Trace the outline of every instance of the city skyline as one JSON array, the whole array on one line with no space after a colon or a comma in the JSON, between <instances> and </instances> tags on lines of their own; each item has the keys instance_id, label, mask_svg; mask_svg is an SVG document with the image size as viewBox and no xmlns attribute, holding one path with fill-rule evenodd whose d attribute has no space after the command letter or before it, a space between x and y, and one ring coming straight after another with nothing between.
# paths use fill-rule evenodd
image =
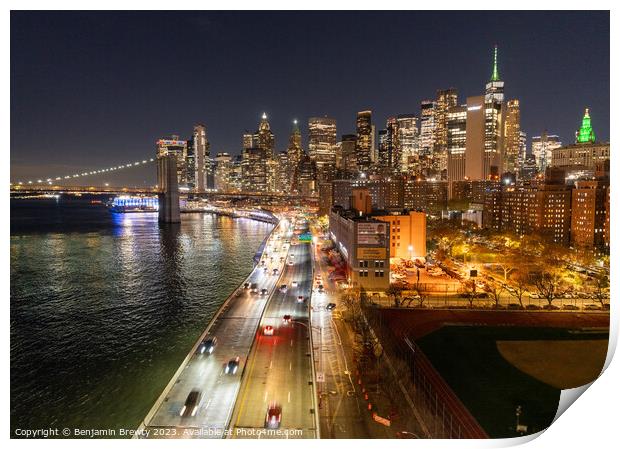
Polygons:
<instances>
[{"instance_id":1,"label":"city skyline","mask_svg":"<svg viewBox=\"0 0 620 449\"><path fill-rule=\"evenodd\" d=\"M102 30L115 26L120 38L130 36L128 27L138 34L159 15L146 13L139 16L122 13L49 15L41 25L42 14L13 14L12 19L17 26L12 27L12 116L11 167L12 177L44 175L42 167L57 168L59 176L72 168L123 162L127 158L141 158L152 155L153 141L173 133L188 138L195 122L206 123L212 156L220 152L240 154L243 130L255 128L262 113L266 112L275 135L275 149L282 152L287 146L293 119L298 119L303 138L303 149L308 150L307 121L309 117L329 116L337 120L337 136L355 132L355 113L367 109L372 110L376 131L383 128L388 117L403 114L420 115L420 101L434 98L438 89L456 88L459 94L458 103L463 104L468 96L480 95L491 76L493 44L499 44L499 75L505 83L507 98L518 98L521 104L521 127L528 135L528 152L532 137L543 133L558 134L563 142L571 142L584 108L589 107L598 140L609 140L609 88L608 33L586 33L587 27L599 22L599 13L514 13L532 28L552 17L558 23L578 20L583 32L577 48L573 38L566 38L560 43L539 37L538 48L530 52L524 26L519 33L498 32L496 37L477 35L471 45L452 58L468 60L469 68L454 70L455 62L435 64L438 57L425 53L429 64L446 70L434 75L417 58L414 67L402 55L402 48L411 44L394 44L400 56L394 60L400 66L389 75L382 73L381 63L368 79L349 79L350 88L336 93L342 80L324 73L330 70L309 69L305 83L300 82L301 75L288 79L281 75L275 80L265 80L272 71L248 70L247 86L210 89L207 81L218 77L210 74L198 82L182 87L170 85L170 92L161 91L163 110L146 92L167 83L162 78L171 68L163 65L160 76L155 74L128 97L108 95L116 85L119 93L126 92L144 67L136 63L125 66L135 72L115 71L112 63L135 56L140 37L125 52L111 51L115 44L105 44L97 39ZM232 16L221 13L176 14L171 14L171 27L185 25L183 38L165 40L168 46L178 50L183 40L197 33L211 33L216 42L220 32L225 34ZM83 45L99 44L101 52L111 57L110 66L76 52L80 45L76 44L61 51L74 53L75 61L65 60L65 68L40 53L57 43L65 42L69 35L89 23L99 24L94 31L78 31L87 36ZM311 30L319 17L329 24L338 19L345 29L350 15L367 22L373 13L328 14L313 13L303 19L292 14L245 13L235 16L250 29L255 25L250 18L260 18L272 22L286 22L286 26L303 23ZM301 39L298 49L300 56L291 58L289 66L313 66L304 55L303 48L322 49L327 37ZM408 18L435 18L443 14L448 21L457 21L454 14L408 13L393 14L379 13L375 15L392 18L397 29ZM573 46L571 52L537 61L541 70L533 71L529 61L550 47ZM83 90L83 96L65 95L66 81L57 76L75 77L69 72L73 64L79 64L77 90ZM355 55L359 50L348 46L352 38L330 30L329 37ZM500 13L477 14L491 22L511 23L516 18ZM449 39L453 32L446 32L442 43L431 42L435 48L444 52L455 46ZM355 87L364 87L356 101L343 102L340 97ZM391 48L377 53L377 39L368 39L369 55L390 56ZM148 51L139 62L148 66L156 55ZM27 116L36 123L40 133L29 133L32 123L21 120ZM459 14L459 23L473 20L474 13ZM592 48L587 58L579 57L579 46ZM347 68L347 56L341 56L334 64ZM63 103L73 107L55 110L50 106ZM265 32L264 39L269 42L278 32ZM105 102L92 102L93 96L108 96ZM289 43L284 43L274 57L286 52ZM63 125L64 121L78 123L69 131ZM24 35L33 25L39 29L30 36ZM227 63L219 67L225 72L236 64ZM42 81L39 76L47 71L54 75ZM37 92L42 101L34 102L29 96ZM46 47L35 43L46 34ZM83 141L91 142L88 153L83 151ZM250 67L256 53L248 52L248 63ZM30 57L28 62L20 59L20 50ZM242 97L240 102L225 100L229 96ZM549 80L558 70L564 73L562 77ZM62 30L52 31L53 25L62 23ZM92 94L90 86L97 86L101 92ZM188 71L191 64L182 63L181 70ZM589 85L576 88L574 84L586 81ZM205 99L214 94L217 90L216 102ZM414 42L416 32L405 32ZM323 64L330 49L325 56L315 55ZM564 34L555 29L544 32ZM93 74L95 69L103 69L103 73ZM119 86L119 79L124 77L126 82ZM282 87L276 93L274 84ZM86 120L90 126L79 126ZM84 108L92 110L84 116ZM32 73L33 65L40 70Z\"/></svg>"}]
</instances>

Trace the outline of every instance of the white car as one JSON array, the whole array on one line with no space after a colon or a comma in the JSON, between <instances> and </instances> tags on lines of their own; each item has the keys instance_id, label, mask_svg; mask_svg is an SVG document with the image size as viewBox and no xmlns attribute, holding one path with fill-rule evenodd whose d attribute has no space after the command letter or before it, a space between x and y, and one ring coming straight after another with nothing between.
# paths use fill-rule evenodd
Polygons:
<instances>
[{"instance_id":1,"label":"white car","mask_svg":"<svg viewBox=\"0 0 620 449\"><path fill-rule=\"evenodd\" d=\"M291 287L296 287L298 286L298 282L297 281L293 281L291 285L293 286Z\"/></svg>"},{"instance_id":2,"label":"white car","mask_svg":"<svg viewBox=\"0 0 620 449\"><path fill-rule=\"evenodd\" d=\"M273 336L274 332L274 331L273 327L269 325L265 325L263 329L263 334L266 336Z\"/></svg>"}]
</instances>

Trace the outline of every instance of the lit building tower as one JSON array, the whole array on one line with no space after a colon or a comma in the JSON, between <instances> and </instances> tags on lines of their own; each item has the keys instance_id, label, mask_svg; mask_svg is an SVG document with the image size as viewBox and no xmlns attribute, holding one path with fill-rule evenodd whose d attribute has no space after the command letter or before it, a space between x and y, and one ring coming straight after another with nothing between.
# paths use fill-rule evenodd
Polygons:
<instances>
[{"instance_id":1,"label":"lit building tower","mask_svg":"<svg viewBox=\"0 0 620 449\"><path fill-rule=\"evenodd\" d=\"M227 153L218 153L215 158L214 183L214 188L220 192L227 192L231 190L232 166L232 157Z\"/></svg>"},{"instance_id":2,"label":"lit building tower","mask_svg":"<svg viewBox=\"0 0 620 449\"><path fill-rule=\"evenodd\" d=\"M252 148L254 145L253 134L247 130L246 130L243 135L243 144L242 148L245 149Z\"/></svg>"},{"instance_id":3,"label":"lit building tower","mask_svg":"<svg viewBox=\"0 0 620 449\"><path fill-rule=\"evenodd\" d=\"M532 137L531 152L536 161L536 167L539 172L544 173L547 167L551 165L553 150L562 146L559 136L555 135L549 135L546 129L541 135Z\"/></svg>"},{"instance_id":4,"label":"lit building tower","mask_svg":"<svg viewBox=\"0 0 620 449\"><path fill-rule=\"evenodd\" d=\"M420 137L418 127L418 118L413 114L402 114L397 116L397 122L399 153L399 166L396 167L399 171L406 172L410 171L410 167L418 157L420 152Z\"/></svg>"},{"instance_id":5,"label":"lit building tower","mask_svg":"<svg viewBox=\"0 0 620 449\"><path fill-rule=\"evenodd\" d=\"M357 112L356 129L357 131L355 151L356 155L356 164L359 171L364 172L368 170L371 164L371 157L373 134L372 129L371 116L372 112L369 110L365 111Z\"/></svg>"},{"instance_id":6,"label":"lit building tower","mask_svg":"<svg viewBox=\"0 0 620 449\"><path fill-rule=\"evenodd\" d=\"M503 128L503 124L505 112L504 97L504 82L500 79L499 75L497 55L498 54L497 45L494 49L493 66L491 78L487 84L484 97L484 103L482 109L484 116L484 148L482 160L482 166L480 171L476 168L472 167L472 172L477 174L469 178L473 180L487 180L493 178L499 179L500 172L502 167L502 160L504 143ZM469 131L469 114L468 116L468 133ZM469 166L465 170L470 171Z\"/></svg>"},{"instance_id":7,"label":"lit building tower","mask_svg":"<svg viewBox=\"0 0 620 449\"><path fill-rule=\"evenodd\" d=\"M311 117L308 121L308 152L309 156L316 164L318 181L331 181L335 175L336 159L337 127L336 119L325 117Z\"/></svg>"},{"instance_id":8,"label":"lit building tower","mask_svg":"<svg viewBox=\"0 0 620 449\"><path fill-rule=\"evenodd\" d=\"M425 155L430 156L434 147L435 121L435 111L436 105L435 101L425 100L421 102L420 127L420 152Z\"/></svg>"},{"instance_id":9,"label":"lit building tower","mask_svg":"<svg viewBox=\"0 0 620 449\"><path fill-rule=\"evenodd\" d=\"M388 129L380 129L378 132L378 147L377 164L381 167L389 167L391 163L391 145L389 142Z\"/></svg>"},{"instance_id":10,"label":"lit building tower","mask_svg":"<svg viewBox=\"0 0 620 449\"><path fill-rule=\"evenodd\" d=\"M441 172L447 168L447 116L450 109L457 106L458 100L458 95L457 90L453 88L442 90L438 90L434 116L434 137L432 157L432 165L434 170Z\"/></svg>"},{"instance_id":11,"label":"lit building tower","mask_svg":"<svg viewBox=\"0 0 620 449\"><path fill-rule=\"evenodd\" d=\"M194 126L192 139L193 145L195 169L194 175L195 189L198 192L204 192L207 185L207 178L210 173L210 147L206 133L206 125L199 123Z\"/></svg>"},{"instance_id":12,"label":"lit building tower","mask_svg":"<svg viewBox=\"0 0 620 449\"><path fill-rule=\"evenodd\" d=\"M389 117L386 123L386 127L388 135L388 144L390 148L389 155L390 155L389 162L389 167L394 169L400 172L401 162L401 147L399 137L399 132L398 121L396 117Z\"/></svg>"},{"instance_id":13,"label":"lit building tower","mask_svg":"<svg viewBox=\"0 0 620 449\"><path fill-rule=\"evenodd\" d=\"M266 113L263 113L261 120L259 124L259 128L253 136L253 147L261 148L265 151L267 159L272 159L274 156L275 138L273 133L270 128Z\"/></svg>"},{"instance_id":14,"label":"lit building tower","mask_svg":"<svg viewBox=\"0 0 620 449\"><path fill-rule=\"evenodd\" d=\"M168 155L174 155L176 159L176 167L177 171L178 185L185 187L188 185L187 169L187 141L181 140L178 135L171 135L171 136L160 139L156 142L156 153L158 159Z\"/></svg>"},{"instance_id":15,"label":"lit building tower","mask_svg":"<svg viewBox=\"0 0 620 449\"><path fill-rule=\"evenodd\" d=\"M579 144L596 143L595 135L593 129L591 125L591 119L589 114L589 110L590 109L586 108L580 129L576 133L576 139L575 143Z\"/></svg>"},{"instance_id":16,"label":"lit building tower","mask_svg":"<svg viewBox=\"0 0 620 449\"><path fill-rule=\"evenodd\" d=\"M503 171L506 172L514 173L518 172L519 168L518 164L519 160L521 144L520 113L519 99L508 100L506 107L506 117L504 129L504 144Z\"/></svg>"},{"instance_id":17,"label":"lit building tower","mask_svg":"<svg viewBox=\"0 0 620 449\"><path fill-rule=\"evenodd\" d=\"M297 183L297 176L300 162L304 154L302 146L301 134L296 118L293 122L293 128L289 138L289 144L287 149L288 157L288 164L290 171L291 188L296 189Z\"/></svg>"},{"instance_id":18,"label":"lit building tower","mask_svg":"<svg viewBox=\"0 0 620 449\"><path fill-rule=\"evenodd\" d=\"M447 143L448 159L447 177L451 188L454 181L461 181L465 179L465 163L466 141L467 106L455 106L449 110L447 118L448 139Z\"/></svg>"}]
</instances>

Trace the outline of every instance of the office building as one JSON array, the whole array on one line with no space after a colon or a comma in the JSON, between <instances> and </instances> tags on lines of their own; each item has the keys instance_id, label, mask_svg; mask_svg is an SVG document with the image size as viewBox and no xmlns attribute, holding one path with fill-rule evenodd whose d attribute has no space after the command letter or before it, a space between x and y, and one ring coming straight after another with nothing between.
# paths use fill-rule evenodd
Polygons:
<instances>
[{"instance_id":1,"label":"office building","mask_svg":"<svg viewBox=\"0 0 620 449\"><path fill-rule=\"evenodd\" d=\"M322 181L331 181L334 177L336 165L337 124L335 119L327 117L311 117L308 121L308 153L311 159L316 163L317 175L318 179Z\"/></svg>"},{"instance_id":2,"label":"office building","mask_svg":"<svg viewBox=\"0 0 620 449\"><path fill-rule=\"evenodd\" d=\"M232 158L230 154L226 153L218 153L215 158L214 181L214 188L219 192L228 192L232 190L232 169L233 171L232 163Z\"/></svg>"},{"instance_id":3,"label":"office building","mask_svg":"<svg viewBox=\"0 0 620 449\"><path fill-rule=\"evenodd\" d=\"M368 171L371 164L371 153L373 149L373 130L371 118L371 111L365 111L357 112L356 129L356 146L355 148L357 169L362 172Z\"/></svg>"},{"instance_id":4,"label":"office building","mask_svg":"<svg viewBox=\"0 0 620 449\"><path fill-rule=\"evenodd\" d=\"M550 134L545 130L541 135L532 137L531 152L535 159L537 170L542 173L551 165L553 150L562 146L559 136Z\"/></svg>"},{"instance_id":5,"label":"office building","mask_svg":"<svg viewBox=\"0 0 620 449\"><path fill-rule=\"evenodd\" d=\"M297 120L293 120L293 127L289 138L289 142L287 150L288 156L288 167L290 171L291 184L288 188L295 190L298 184L297 181L299 166L304 153L302 145L301 135Z\"/></svg>"},{"instance_id":6,"label":"office building","mask_svg":"<svg viewBox=\"0 0 620 449\"><path fill-rule=\"evenodd\" d=\"M418 127L418 118L413 114L402 114L397 116L398 144L398 154L396 158L400 165L394 167L399 171L405 172L409 173L414 165L419 156L420 150L420 137Z\"/></svg>"},{"instance_id":7,"label":"office building","mask_svg":"<svg viewBox=\"0 0 620 449\"><path fill-rule=\"evenodd\" d=\"M176 160L177 179L179 187L187 187L188 183L187 168L187 140L181 140L178 135L171 135L171 136L160 139L156 142L156 155L158 159L168 155L173 155Z\"/></svg>"},{"instance_id":8,"label":"office building","mask_svg":"<svg viewBox=\"0 0 620 449\"><path fill-rule=\"evenodd\" d=\"M447 116L447 149L448 157L447 178L450 182L463 180L465 177L465 171L467 119L468 114L467 110L467 106L456 106L449 110Z\"/></svg>"},{"instance_id":9,"label":"office building","mask_svg":"<svg viewBox=\"0 0 620 449\"><path fill-rule=\"evenodd\" d=\"M448 182L439 180L428 180L413 176L406 176L403 182L403 203L404 209L415 211L423 211L430 215L440 215L442 210L447 209L448 189Z\"/></svg>"},{"instance_id":10,"label":"office building","mask_svg":"<svg viewBox=\"0 0 620 449\"><path fill-rule=\"evenodd\" d=\"M436 102L429 100L425 100L421 102L420 127L420 140L419 144L421 152L426 155L431 155L434 147L435 125L435 114Z\"/></svg>"},{"instance_id":11,"label":"office building","mask_svg":"<svg viewBox=\"0 0 620 449\"><path fill-rule=\"evenodd\" d=\"M210 156L210 146L207 137L205 124L198 123L194 127L191 141L192 145L194 172L193 181L194 179L194 189L198 192L204 192L208 186L207 179L211 173Z\"/></svg>"},{"instance_id":12,"label":"office building","mask_svg":"<svg viewBox=\"0 0 620 449\"><path fill-rule=\"evenodd\" d=\"M522 140L520 122L520 107L519 100L514 99L508 101L506 105L506 116L504 130L504 143L503 172L507 172L516 173L520 168L519 163L522 146Z\"/></svg>"},{"instance_id":13,"label":"office building","mask_svg":"<svg viewBox=\"0 0 620 449\"><path fill-rule=\"evenodd\" d=\"M267 159L271 159L274 157L275 143L275 137L273 133L270 129L270 125L268 121L266 113L263 113L260 121L258 130L253 134L252 143L253 148L260 148L264 150Z\"/></svg>"},{"instance_id":14,"label":"office building","mask_svg":"<svg viewBox=\"0 0 620 449\"><path fill-rule=\"evenodd\" d=\"M426 249L426 212L411 211L405 214L381 215L373 215L374 219L388 223L390 226L390 257L412 260L418 258L425 260L427 254Z\"/></svg>"},{"instance_id":15,"label":"office building","mask_svg":"<svg viewBox=\"0 0 620 449\"><path fill-rule=\"evenodd\" d=\"M242 174L243 190L249 192L266 192L268 189L268 181L267 152L262 148L248 148L243 150L241 168Z\"/></svg>"}]
</instances>

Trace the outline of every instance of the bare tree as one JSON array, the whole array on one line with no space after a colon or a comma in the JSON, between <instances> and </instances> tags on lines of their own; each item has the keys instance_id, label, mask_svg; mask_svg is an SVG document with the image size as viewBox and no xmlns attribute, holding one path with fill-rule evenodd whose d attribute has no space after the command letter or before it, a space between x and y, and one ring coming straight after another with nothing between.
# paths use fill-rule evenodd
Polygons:
<instances>
[{"instance_id":1,"label":"bare tree","mask_svg":"<svg viewBox=\"0 0 620 449\"><path fill-rule=\"evenodd\" d=\"M462 282L463 293L469 303L469 307L473 309L473 304L476 297L477 296L476 291L476 287L475 280L470 279Z\"/></svg>"},{"instance_id":2,"label":"bare tree","mask_svg":"<svg viewBox=\"0 0 620 449\"><path fill-rule=\"evenodd\" d=\"M487 283L484 289L490 296L493 301L496 308L499 308L500 299L502 292L506 289L506 285L498 282L493 281Z\"/></svg>"},{"instance_id":3,"label":"bare tree","mask_svg":"<svg viewBox=\"0 0 620 449\"><path fill-rule=\"evenodd\" d=\"M534 284L540 296L548 301L548 308L552 308L553 301L564 292L562 279L559 273L554 271L546 271L535 279Z\"/></svg>"},{"instance_id":4,"label":"bare tree","mask_svg":"<svg viewBox=\"0 0 620 449\"><path fill-rule=\"evenodd\" d=\"M404 289L402 286L392 284L386 289L386 294L393 299L395 307L399 307L402 297L402 293Z\"/></svg>"},{"instance_id":5,"label":"bare tree","mask_svg":"<svg viewBox=\"0 0 620 449\"><path fill-rule=\"evenodd\" d=\"M603 275L597 275L592 277L592 282L591 280L593 298L597 300L601 305L603 309L605 306L605 302L608 298L610 283L608 277Z\"/></svg>"},{"instance_id":6,"label":"bare tree","mask_svg":"<svg viewBox=\"0 0 620 449\"><path fill-rule=\"evenodd\" d=\"M522 308L524 307L523 303L523 299L524 295L528 292L528 279L527 274L517 271L511 276L512 284L512 288L508 290L509 294L518 300L519 304Z\"/></svg>"}]
</instances>

